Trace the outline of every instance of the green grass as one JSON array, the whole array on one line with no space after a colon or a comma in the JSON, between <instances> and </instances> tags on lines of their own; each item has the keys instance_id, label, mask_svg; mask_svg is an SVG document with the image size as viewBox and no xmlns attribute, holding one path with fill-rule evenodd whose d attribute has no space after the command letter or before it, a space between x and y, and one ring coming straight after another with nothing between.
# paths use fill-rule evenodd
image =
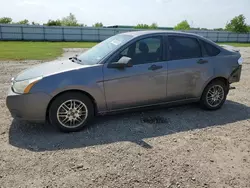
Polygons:
<instances>
[{"instance_id":1,"label":"green grass","mask_svg":"<svg viewBox=\"0 0 250 188\"><path fill-rule=\"evenodd\" d=\"M219 44L230 45L236 47L250 47L250 43L229 43L225 42L227 43L217 43Z\"/></svg>"},{"instance_id":2,"label":"green grass","mask_svg":"<svg viewBox=\"0 0 250 188\"><path fill-rule=\"evenodd\" d=\"M53 59L59 56L63 53L63 48L89 48L95 45L97 43L93 42L32 42L12 41L0 41L0 60L48 60Z\"/></svg>"}]
</instances>

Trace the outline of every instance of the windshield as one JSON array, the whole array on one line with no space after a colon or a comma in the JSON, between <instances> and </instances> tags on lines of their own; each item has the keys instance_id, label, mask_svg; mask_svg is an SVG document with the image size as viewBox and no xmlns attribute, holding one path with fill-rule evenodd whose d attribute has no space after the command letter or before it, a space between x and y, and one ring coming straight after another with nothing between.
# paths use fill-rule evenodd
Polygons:
<instances>
[{"instance_id":1,"label":"windshield","mask_svg":"<svg viewBox=\"0 0 250 188\"><path fill-rule=\"evenodd\" d=\"M96 64L100 62L103 58L118 48L130 40L132 37L131 35L127 35L123 34L125 35L116 35L109 38L103 41L85 52L77 57L80 61L81 60L79 63L84 64Z\"/></svg>"}]
</instances>

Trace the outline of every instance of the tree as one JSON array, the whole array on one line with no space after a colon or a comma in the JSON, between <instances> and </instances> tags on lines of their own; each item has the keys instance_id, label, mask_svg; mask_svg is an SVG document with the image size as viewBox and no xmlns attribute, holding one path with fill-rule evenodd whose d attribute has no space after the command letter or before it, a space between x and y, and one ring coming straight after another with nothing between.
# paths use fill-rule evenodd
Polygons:
<instances>
[{"instance_id":1,"label":"tree","mask_svg":"<svg viewBox=\"0 0 250 188\"><path fill-rule=\"evenodd\" d=\"M103 25L101 21L100 23L98 22L94 24L93 27L103 27Z\"/></svg>"},{"instance_id":2,"label":"tree","mask_svg":"<svg viewBox=\"0 0 250 188\"><path fill-rule=\"evenodd\" d=\"M43 25L52 26L61 26L62 24L60 20L58 19L56 20L47 20L49 21L45 24Z\"/></svg>"},{"instance_id":3,"label":"tree","mask_svg":"<svg viewBox=\"0 0 250 188\"><path fill-rule=\"evenodd\" d=\"M152 23L151 25L143 24L138 24L133 28L138 29L157 29L158 27L157 23Z\"/></svg>"},{"instance_id":4,"label":"tree","mask_svg":"<svg viewBox=\"0 0 250 188\"><path fill-rule=\"evenodd\" d=\"M70 12L69 16L62 18L61 21L62 26L79 26L79 24L78 24L75 16L71 13Z\"/></svg>"},{"instance_id":5,"label":"tree","mask_svg":"<svg viewBox=\"0 0 250 188\"><path fill-rule=\"evenodd\" d=\"M229 31L240 33L245 33L249 31L248 28L247 24L245 22L245 17L242 13L241 15L235 17L228 23L226 25L225 29Z\"/></svg>"},{"instance_id":6,"label":"tree","mask_svg":"<svg viewBox=\"0 0 250 188\"><path fill-rule=\"evenodd\" d=\"M23 19L25 20L22 20L16 23L17 24L27 24L25 25L29 24L29 21L27 19Z\"/></svg>"},{"instance_id":7,"label":"tree","mask_svg":"<svg viewBox=\"0 0 250 188\"><path fill-rule=\"evenodd\" d=\"M3 24L10 24L12 22L12 18L7 17L4 17L0 18L0 23Z\"/></svg>"},{"instance_id":8,"label":"tree","mask_svg":"<svg viewBox=\"0 0 250 188\"><path fill-rule=\"evenodd\" d=\"M148 29L150 27L146 24L139 24L134 27L137 29Z\"/></svg>"},{"instance_id":9,"label":"tree","mask_svg":"<svg viewBox=\"0 0 250 188\"><path fill-rule=\"evenodd\" d=\"M190 30L190 26L188 22L186 21L188 20L185 20L181 22L174 27L174 30Z\"/></svg>"},{"instance_id":10,"label":"tree","mask_svg":"<svg viewBox=\"0 0 250 188\"><path fill-rule=\"evenodd\" d=\"M150 29L157 29L158 27L157 23L153 23L150 25Z\"/></svg>"}]
</instances>

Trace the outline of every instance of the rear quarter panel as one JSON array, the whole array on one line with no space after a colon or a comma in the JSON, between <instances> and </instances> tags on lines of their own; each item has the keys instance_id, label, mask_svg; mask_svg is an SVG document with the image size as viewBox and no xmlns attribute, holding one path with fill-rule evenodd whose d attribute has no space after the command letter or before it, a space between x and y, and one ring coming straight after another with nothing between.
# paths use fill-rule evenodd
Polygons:
<instances>
[{"instance_id":1,"label":"rear quarter panel","mask_svg":"<svg viewBox=\"0 0 250 188\"><path fill-rule=\"evenodd\" d=\"M240 54L234 53L223 53L223 52L217 56L209 58L212 63L211 65L213 66L213 74L204 84L200 92L200 96L201 96L203 91L209 82L210 82L214 79L220 77L224 78L228 80L230 76L234 69L238 67L238 60L240 56Z\"/></svg>"},{"instance_id":2,"label":"rear quarter panel","mask_svg":"<svg viewBox=\"0 0 250 188\"><path fill-rule=\"evenodd\" d=\"M230 75L233 71L233 70L239 66L238 64L238 60L240 56L239 54L225 55L222 54L216 58L215 59L213 63L214 65L214 73L215 77L224 77L228 79Z\"/></svg>"}]
</instances>

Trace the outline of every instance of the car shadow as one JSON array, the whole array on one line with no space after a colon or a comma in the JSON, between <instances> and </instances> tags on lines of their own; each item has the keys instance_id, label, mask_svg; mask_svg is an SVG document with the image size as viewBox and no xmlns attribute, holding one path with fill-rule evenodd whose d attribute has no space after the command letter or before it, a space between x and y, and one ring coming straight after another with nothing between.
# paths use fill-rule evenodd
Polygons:
<instances>
[{"instance_id":1,"label":"car shadow","mask_svg":"<svg viewBox=\"0 0 250 188\"><path fill-rule=\"evenodd\" d=\"M38 152L41 151L49 151L66 149L81 148L85 147L112 143L124 141L128 141L136 143L145 148L151 148L151 146L142 139L163 136L175 133L214 126L222 125L226 125L229 123L245 120L250 118L250 107L233 101L227 100L223 107L219 110L215 111L208 111L202 110L195 104L173 107L163 108L159 108L152 110L146 110L138 112L129 112L117 115L110 115L96 118L95 122L80 132L70 133L61 133L51 125L47 124L30 124L13 120L9 132L9 143L16 147Z\"/></svg>"}]
</instances>

